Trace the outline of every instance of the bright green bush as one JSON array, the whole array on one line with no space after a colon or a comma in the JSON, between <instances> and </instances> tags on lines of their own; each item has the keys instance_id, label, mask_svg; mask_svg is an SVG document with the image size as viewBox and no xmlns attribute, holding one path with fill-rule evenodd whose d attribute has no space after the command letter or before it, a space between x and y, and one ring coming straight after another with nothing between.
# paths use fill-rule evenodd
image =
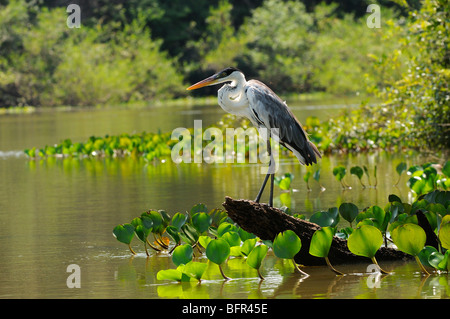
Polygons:
<instances>
[{"instance_id":1,"label":"bright green bush","mask_svg":"<svg viewBox=\"0 0 450 319\"><path fill-rule=\"evenodd\" d=\"M25 1L15 0L0 9L0 24L2 36L0 54L0 92L5 92L0 99L0 104L45 106L113 104L172 98L184 91L182 77L175 68L175 59L171 59L161 51L161 41L153 41L143 19L139 14L130 24L124 25L118 32L113 25L101 25L70 29L66 25L67 14L63 8L56 8L51 10L28 7ZM36 11L30 14L30 8Z\"/></svg>"}]
</instances>

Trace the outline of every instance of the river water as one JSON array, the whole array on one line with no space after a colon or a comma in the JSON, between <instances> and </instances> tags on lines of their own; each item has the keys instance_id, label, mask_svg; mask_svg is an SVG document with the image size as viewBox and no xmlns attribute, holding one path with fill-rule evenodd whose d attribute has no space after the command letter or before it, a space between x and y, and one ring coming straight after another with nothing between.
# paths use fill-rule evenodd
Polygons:
<instances>
[{"instance_id":1,"label":"river water","mask_svg":"<svg viewBox=\"0 0 450 319\"><path fill-rule=\"evenodd\" d=\"M338 278L325 267L306 267L310 277L303 279L294 273L291 265L271 256L266 258L263 268L266 272L266 280L260 284L256 271L243 266L240 258L230 259L224 269L233 280L224 283L213 264L207 279L200 285L189 283L180 285L156 280L157 270L174 268L169 255L153 253L148 259L136 240L132 244L138 255L132 258L126 246L116 241L111 232L115 225L128 222L148 209L163 209L170 213L189 210L196 203L204 203L210 208L220 208L225 196L254 199L263 178L258 164L175 164L170 161L154 163L129 158L115 159L58 159L30 160L23 155L23 149L55 144L69 137L74 142L83 142L93 135L99 136L140 132L169 132L179 127L193 127L194 120L203 120L203 128L217 122L224 113L218 106L173 106L141 108L78 109L61 111L44 110L29 114L0 116L0 249L0 298L449 298L448 277L422 277L416 263L392 263L382 266L395 274L375 279L365 265L344 266L339 269L349 275ZM389 194L394 193L406 201L412 199L404 176L398 187L392 186L398 177L394 167L401 161L406 161L408 165L419 164L407 154L393 154L379 152L370 154L325 156L320 164L322 172L320 181L326 189L322 192L317 182L310 180L312 191L307 192L305 182L301 179L306 170L293 160L282 160L279 173L291 172L295 177L293 184L294 190L289 197L292 210L308 215L348 201L355 203L360 209L373 204L385 206ZM345 177L353 189L343 191L331 172L336 165L377 167L377 188L362 189L354 175ZM296 103L291 107L301 122L311 114L325 120L354 105L339 100L339 103ZM81 278L81 288L68 288L68 266L73 264L79 267ZM275 189L275 206L282 206L280 189Z\"/></svg>"}]
</instances>

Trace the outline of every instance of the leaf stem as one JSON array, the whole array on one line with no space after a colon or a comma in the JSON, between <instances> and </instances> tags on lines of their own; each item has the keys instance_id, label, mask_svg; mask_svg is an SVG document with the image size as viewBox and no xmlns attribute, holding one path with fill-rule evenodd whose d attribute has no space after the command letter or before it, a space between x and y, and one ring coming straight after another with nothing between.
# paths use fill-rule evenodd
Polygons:
<instances>
[{"instance_id":1,"label":"leaf stem","mask_svg":"<svg viewBox=\"0 0 450 319\"><path fill-rule=\"evenodd\" d=\"M371 258L372 261L378 268L382 274L388 274L390 273L386 271L381 268L377 262L376 258L374 257Z\"/></svg>"},{"instance_id":2,"label":"leaf stem","mask_svg":"<svg viewBox=\"0 0 450 319\"><path fill-rule=\"evenodd\" d=\"M418 256L414 256L422 271L423 272L428 276L431 274L428 272L420 261L419 257Z\"/></svg>"},{"instance_id":3,"label":"leaf stem","mask_svg":"<svg viewBox=\"0 0 450 319\"><path fill-rule=\"evenodd\" d=\"M326 262L331 271L332 271L338 275L343 275L345 274L335 269L331 264L328 258L329 257L325 257Z\"/></svg>"},{"instance_id":4,"label":"leaf stem","mask_svg":"<svg viewBox=\"0 0 450 319\"><path fill-rule=\"evenodd\" d=\"M146 241L149 246L153 249L157 251L161 251L161 250L151 244L148 240L148 238Z\"/></svg>"},{"instance_id":5,"label":"leaf stem","mask_svg":"<svg viewBox=\"0 0 450 319\"><path fill-rule=\"evenodd\" d=\"M259 276L261 280L264 280L265 279L262 275L260 271L260 268L257 269L258 276Z\"/></svg>"},{"instance_id":6,"label":"leaf stem","mask_svg":"<svg viewBox=\"0 0 450 319\"><path fill-rule=\"evenodd\" d=\"M131 244L128 244L128 247L132 254L135 255L136 255L136 252L132 249Z\"/></svg>"},{"instance_id":7,"label":"leaf stem","mask_svg":"<svg viewBox=\"0 0 450 319\"><path fill-rule=\"evenodd\" d=\"M293 257L292 260L292 261L295 267L299 273L307 277L309 276L308 274L301 270L297 263L295 261Z\"/></svg>"},{"instance_id":8,"label":"leaf stem","mask_svg":"<svg viewBox=\"0 0 450 319\"><path fill-rule=\"evenodd\" d=\"M224 273L222 268L220 264L218 265L219 267L219 271L220 269L221 274L225 280L229 280L232 278L227 277Z\"/></svg>"}]
</instances>

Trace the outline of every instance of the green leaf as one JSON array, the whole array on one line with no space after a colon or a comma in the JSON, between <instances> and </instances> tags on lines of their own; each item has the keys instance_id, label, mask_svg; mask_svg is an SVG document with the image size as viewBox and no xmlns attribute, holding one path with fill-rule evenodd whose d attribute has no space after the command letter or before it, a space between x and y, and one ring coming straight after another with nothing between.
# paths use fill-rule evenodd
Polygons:
<instances>
[{"instance_id":1,"label":"green leaf","mask_svg":"<svg viewBox=\"0 0 450 319\"><path fill-rule=\"evenodd\" d=\"M180 230L183 225L184 225L187 220L188 216L187 216L184 214L179 212L175 214L174 215L171 222L173 226Z\"/></svg>"},{"instance_id":2,"label":"green leaf","mask_svg":"<svg viewBox=\"0 0 450 319\"><path fill-rule=\"evenodd\" d=\"M193 249L191 245L185 244L186 245L181 245L175 248L172 254L172 260L176 266L189 263L192 259L193 255Z\"/></svg>"},{"instance_id":3,"label":"green leaf","mask_svg":"<svg viewBox=\"0 0 450 319\"><path fill-rule=\"evenodd\" d=\"M448 262L448 256L447 251L445 255L442 254L436 251L431 253L428 259L428 264L436 269L441 270L447 270Z\"/></svg>"},{"instance_id":4,"label":"green leaf","mask_svg":"<svg viewBox=\"0 0 450 319\"><path fill-rule=\"evenodd\" d=\"M403 162L399 163L396 167L396 170L398 174L399 175L400 175L405 171L406 171L407 166L405 162Z\"/></svg>"},{"instance_id":5,"label":"green leaf","mask_svg":"<svg viewBox=\"0 0 450 319\"><path fill-rule=\"evenodd\" d=\"M240 237L238 233L234 231L230 231L225 233L220 237L225 240L226 240L230 247L236 246L240 246L241 241Z\"/></svg>"},{"instance_id":6,"label":"green leaf","mask_svg":"<svg viewBox=\"0 0 450 319\"><path fill-rule=\"evenodd\" d=\"M320 168L316 170L313 175L314 181L315 179L318 183L320 179L320 174L321 170Z\"/></svg>"},{"instance_id":7,"label":"green leaf","mask_svg":"<svg viewBox=\"0 0 450 319\"><path fill-rule=\"evenodd\" d=\"M342 217L351 224L358 214L359 212L358 208L355 204L351 203L342 203L339 207L339 212Z\"/></svg>"},{"instance_id":8,"label":"green leaf","mask_svg":"<svg viewBox=\"0 0 450 319\"><path fill-rule=\"evenodd\" d=\"M288 259L292 259L300 251L301 247L301 241L297 234L291 230L287 230L278 234L273 242L273 250L275 255L279 258Z\"/></svg>"},{"instance_id":9,"label":"green leaf","mask_svg":"<svg viewBox=\"0 0 450 319\"><path fill-rule=\"evenodd\" d=\"M206 249L206 248L211 240L212 240L212 238L208 236L204 235L202 235L201 237L200 235L198 242L199 240L200 245Z\"/></svg>"},{"instance_id":10,"label":"green leaf","mask_svg":"<svg viewBox=\"0 0 450 319\"><path fill-rule=\"evenodd\" d=\"M224 239L218 238L220 239L215 239L211 240L206 249L206 255L209 260L218 265L222 264L228 257L230 253L230 247L228 243Z\"/></svg>"},{"instance_id":11,"label":"green leaf","mask_svg":"<svg viewBox=\"0 0 450 319\"><path fill-rule=\"evenodd\" d=\"M279 186L282 190L288 190L290 189L291 179L290 177L286 177L284 178L280 181Z\"/></svg>"},{"instance_id":12,"label":"green leaf","mask_svg":"<svg viewBox=\"0 0 450 319\"><path fill-rule=\"evenodd\" d=\"M395 194L391 194L388 196L388 200L391 204L393 202L397 202L402 203L401 199L396 195Z\"/></svg>"},{"instance_id":13,"label":"green leaf","mask_svg":"<svg viewBox=\"0 0 450 319\"><path fill-rule=\"evenodd\" d=\"M241 239L243 242L247 240L247 239L251 239L256 238L256 235L253 234L248 232L241 228L239 228L238 231L239 234Z\"/></svg>"},{"instance_id":14,"label":"green leaf","mask_svg":"<svg viewBox=\"0 0 450 319\"><path fill-rule=\"evenodd\" d=\"M194 205L191 209L190 212L191 217L192 216L196 213L202 212L207 213L208 213L207 205L199 203L201 204Z\"/></svg>"},{"instance_id":15,"label":"green leaf","mask_svg":"<svg viewBox=\"0 0 450 319\"><path fill-rule=\"evenodd\" d=\"M324 227L314 232L313 237L312 235L310 246L309 253L314 256L323 258L327 257L330 249L333 237L335 233L335 228L329 227Z\"/></svg>"},{"instance_id":16,"label":"green leaf","mask_svg":"<svg viewBox=\"0 0 450 319\"><path fill-rule=\"evenodd\" d=\"M165 270L162 270L158 271L157 275L157 279L160 280L168 280L182 282L186 281L190 281L190 278L178 269L169 269Z\"/></svg>"},{"instance_id":17,"label":"green leaf","mask_svg":"<svg viewBox=\"0 0 450 319\"><path fill-rule=\"evenodd\" d=\"M303 175L303 179L306 183L308 182L311 175L311 171L307 170L304 176Z\"/></svg>"},{"instance_id":18,"label":"green leaf","mask_svg":"<svg viewBox=\"0 0 450 319\"><path fill-rule=\"evenodd\" d=\"M406 253L414 256L418 255L425 245L426 239L426 235L424 230L419 226L415 224L410 223L406 223L397 227L392 231L391 236L394 242L398 249Z\"/></svg>"},{"instance_id":19,"label":"green leaf","mask_svg":"<svg viewBox=\"0 0 450 319\"><path fill-rule=\"evenodd\" d=\"M163 219L160 213L156 211L151 211L144 213L140 216L146 216L150 217L153 223L153 225L152 232L154 233L163 234L161 233L165 230L164 229Z\"/></svg>"},{"instance_id":20,"label":"green leaf","mask_svg":"<svg viewBox=\"0 0 450 319\"><path fill-rule=\"evenodd\" d=\"M345 167L340 166L333 168L333 174L339 182L340 181L341 181L346 174L346 170Z\"/></svg>"},{"instance_id":21,"label":"green leaf","mask_svg":"<svg viewBox=\"0 0 450 319\"><path fill-rule=\"evenodd\" d=\"M390 219L391 213L386 214L386 212L380 207L375 205L368 208L364 211L359 213L355 219L359 222L365 219L371 219L374 223L374 225L382 231L385 231L387 226Z\"/></svg>"},{"instance_id":22,"label":"green leaf","mask_svg":"<svg viewBox=\"0 0 450 319\"><path fill-rule=\"evenodd\" d=\"M362 226L354 230L348 239L347 244L350 251L354 254L360 256L364 256L369 258L373 258L378 250L381 246L383 242L383 238L381 233L379 229L373 226L367 225L362 225Z\"/></svg>"},{"instance_id":23,"label":"green leaf","mask_svg":"<svg viewBox=\"0 0 450 319\"><path fill-rule=\"evenodd\" d=\"M284 192L280 194L280 200L282 204L283 205L287 208L291 207L292 204L291 193L287 192Z\"/></svg>"},{"instance_id":24,"label":"green leaf","mask_svg":"<svg viewBox=\"0 0 450 319\"><path fill-rule=\"evenodd\" d=\"M125 224L121 225L117 225L113 230L113 234L119 242L121 242L125 244L130 244L134 236L135 230L134 226L131 224Z\"/></svg>"},{"instance_id":25,"label":"green leaf","mask_svg":"<svg viewBox=\"0 0 450 319\"><path fill-rule=\"evenodd\" d=\"M187 275L200 281L207 267L207 263L203 263L191 261L184 265L183 269L182 267L182 272Z\"/></svg>"},{"instance_id":26,"label":"green leaf","mask_svg":"<svg viewBox=\"0 0 450 319\"><path fill-rule=\"evenodd\" d=\"M329 208L328 211L323 211L314 213L310 218L310 222L315 223L322 227L334 227L338 224L339 220L339 212L337 208L333 207L334 208Z\"/></svg>"},{"instance_id":27,"label":"green leaf","mask_svg":"<svg viewBox=\"0 0 450 319\"><path fill-rule=\"evenodd\" d=\"M238 231L238 228L234 225L230 223L226 222L222 222L219 226L217 230L217 234L219 238L220 237L224 234L229 231Z\"/></svg>"},{"instance_id":28,"label":"green leaf","mask_svg":"<svg viewBox=\"0 0 450 319\"><path fill-rule=\"evenodd\" d=\"M358 166L355 166L350 169L350 173L357 176L359 180L360 178L360 181L364 173L362 168Z\"/></svg>"},{"instance_id":29,"label":"green leaf","mask_svg":"<svg viewBox=\"0 0 450 319\"><path fill-rule=\"evenodd\" d=\"M442 169L442 173L447 177L450 178L450 160L448 160L445 164Z\"/></svg>"},{"instance_id":30,"label":"green leaf","mask_svg":"<svg viewBox=\"0 0 450 319\"><path fill-rule=\"evenodd\" d=\"M181 240L179 233L179 231L176 226L170 225L168 226L167 226L165 231L166 231L169 236L178 244L182 241Z\"/></svg>"},{"instance_id":31,"label":"green leaf","mask_svg":"<svg viewBox=\"0 0 450 319\"><path fill-rule=\"evenodd\" d=\"M228 216L226 212L222 210L218 209L214 209L208 214L211 216L212 220L212 225L216 227L218 227Z\"/></svg>"},{"instance_id":32,"label":"green leaf","mask_svg":"<svg viewBox=\"0 0 450 319\"><path fill-rule=\"evenodd\" d=\"M450 249L450 215L445 215L442 220L440 227L439 234L439 239L443 248L447 249Z\"/></svg>"},{"instance_id":33,"label":"green leaf","mask_svg":"<svg viewBox=\"0 0 450 319\"><path fill-rule=\"evenodd\" d=\"M192 217L192 223L195 228L200 232L198 233L202 233L206 231L207 231L211 224L212 220L212 219L208 214L204 212L199 212L201 213L195 213Z\"/></svg>"},{"instance_id":34,"label":"green leaf","mask_svg":"<svg viewBox=\"0 0 450 319\"><path fill-rule=\"evenodd\" d=\"M192 246L196 244L199 238L199 234L195 227L188 223L186 223L186 224L182 226L180 234L180 236L184 241Z\"/></svg>"},{"instance_id":35,"label":"green leaf","mask_svg":"<svg viewBox=\"0 0 450 319\"><path fill-rule=\"evenodd\" d=\"M251 238L244 241L242 246L241 247L241 252L244 256L248 256L254 247L255 247L257 240L256 238Z\"/></svg>"},{"instance_id":36,"label":"green leaf","mask_svg":"<svg viewBox=\"0 0 450 319\"><path fill-rule=\"evenodd\" d=\"M141 241L145 243L147 239L147 238L150 233L152 229L153 223L152 219L147 216L140 216L142 217L137 217L132 220L131 223L134 226L136 235Z\"/></svg>"},{"instance_id":37,"label":"green leaf","mask_svg":"<svg viewBox=\"0 0 450 319\"><path fill-rule=\"evenodd\" d=\"M425 246L420 252L418 255L420 261L424 266L433 267L435 267L429 263L430 257L434 252L438 252L436 248L431 246Z\"/></svg>"},{"instance_id":38,"label":"green leaf","mask_svg":"<svg viewBox=\"0 0 450 319\"><path fill-rule=\"evenodd\" d=\"M432 191L434 188L434 181L431 179L425 179L417 176L413 176L408 180L407 184L417 195L421 195L428 192Z\"/></svg>"},{"instance_id":39,"label":"green leaf","mask_svg":"<svg viewBox=\"0 0 450 319\"><path fill-rule=\"evenodd\" d=\"M135 228L135 232L137 236L141 241L145 243L149 234L150 234L151 229L149 229L145 227L142 225L137 225Z\"/></svg>"},{"instance_id":40,"label":"green leaf","mask_svg":"<svg viewBox=\"0 0 450 319\"><path fill-rule=\"evenodd\" d=\"M248 256L247 260L246 261L249 266L255 269L259 269L261 266L262 262L266 255L269 248L265 245L259 245L253 248L253 249Z\"/></svg>"}]
</instances>

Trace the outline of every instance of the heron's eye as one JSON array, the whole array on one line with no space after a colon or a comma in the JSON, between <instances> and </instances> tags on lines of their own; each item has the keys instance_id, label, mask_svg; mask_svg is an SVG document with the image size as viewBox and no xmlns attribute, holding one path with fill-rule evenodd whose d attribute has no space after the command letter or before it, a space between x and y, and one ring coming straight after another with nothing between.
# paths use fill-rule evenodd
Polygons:
<instances>
[{"instance_id":1,"label":"heron's eye","mask_svg":"<svg viewBox=\"0 0 450 319\"><path fill-rule=\"evenodd\" d=\"M221 75L221 77L226 77L227 75L227 73L226 72L222 72Z\"/></svg>"}]
</instances>

